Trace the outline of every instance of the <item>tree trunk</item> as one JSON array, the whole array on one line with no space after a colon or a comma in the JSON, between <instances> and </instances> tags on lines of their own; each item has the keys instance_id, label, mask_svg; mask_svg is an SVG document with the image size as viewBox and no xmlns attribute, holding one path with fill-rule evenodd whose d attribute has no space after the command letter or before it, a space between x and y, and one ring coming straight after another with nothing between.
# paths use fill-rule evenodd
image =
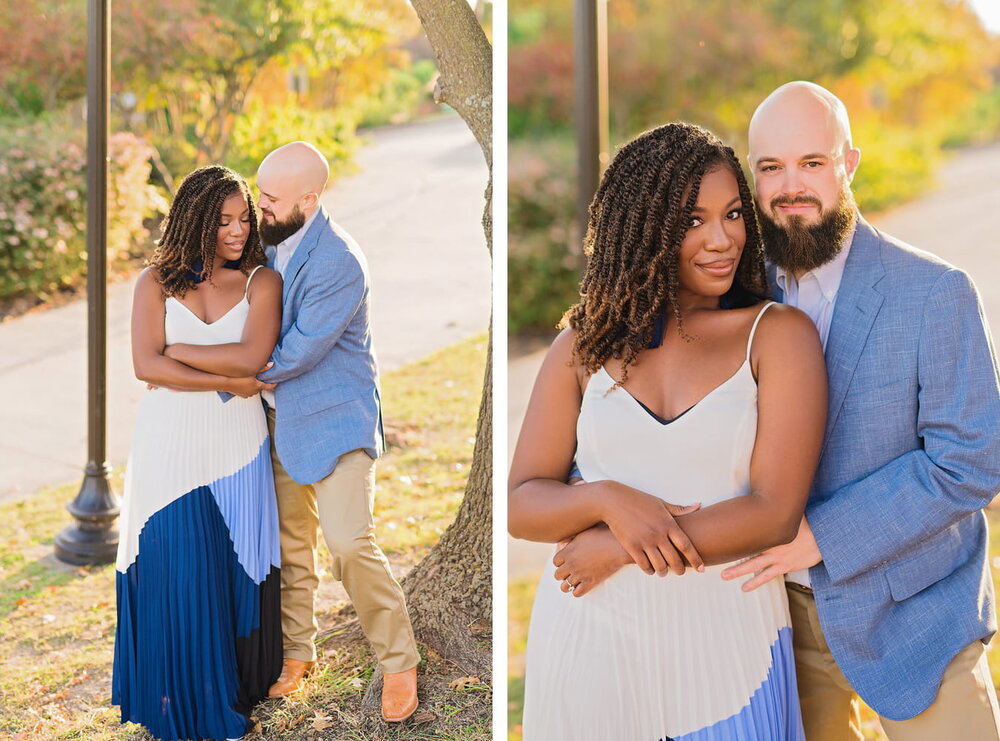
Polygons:
<instances>
[{"instance_id":1,"label":"tree trunk","mask_svg":"<svg viewBox=\"0 0 1000 741\"><path fill-rule=\"evenodd\" d=\"M489 644L492 620L492 323L473 459L462 503L455 520L432 550L402 582L417 639L460 667L463 672L490 680L492 654ZM466 122L481 147L489 169L483 222L488 248L492 255L492 49L467 0L411 0L434 51L439 73L434 100L452 106ZM377 671L362 703L367 707L376 707L381 689L381 672Z\"/></svg>"}]
</instances>

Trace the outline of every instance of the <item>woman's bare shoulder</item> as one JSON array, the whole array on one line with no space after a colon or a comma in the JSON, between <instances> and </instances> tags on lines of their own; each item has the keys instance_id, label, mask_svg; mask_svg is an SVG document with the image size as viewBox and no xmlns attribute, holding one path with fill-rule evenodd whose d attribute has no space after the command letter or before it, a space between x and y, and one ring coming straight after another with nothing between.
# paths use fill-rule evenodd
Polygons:
<instances>
[{"instance_id":1,"label":"woman's bare shoulder","mask_svg":"<svg viewBox=\"0 0 1000 741\"><path fill-rule=\"evenodd\" d=\"M249 280L249 285L248 290L252 298L252 296L255 290L262 290L270 293L276 291L280 291L282 287L282 276L275 270L266 266L260 266L253 274Z\"/></svg>"},{"instance_id":2,"label":"woman's bare shoulder","mask_svg":"<svg viewBox=\"0 0 1000 741\"><path fill-rule=\"evenodd\" d=\"M163 289L159 271L156 267L150 266L143 269L140 273L136 281L134 293L135 297L142 297L147 300L152 297L159 297L162 301L163 295Z\"/></svg>"},{"instance_id":3,"label":"woman's bare shoulder","mask_svg":"<svg viewBox=\"0 0 1000 741\"><path fill-rule=\"evenodd\" d=\"M818 332L812 320L798 308L776 302L768 308L761 317L754 339L752 351L761 357L776 356L792 359L797 353L806 352L822 353Z\"/></svg>"}]
</instances>

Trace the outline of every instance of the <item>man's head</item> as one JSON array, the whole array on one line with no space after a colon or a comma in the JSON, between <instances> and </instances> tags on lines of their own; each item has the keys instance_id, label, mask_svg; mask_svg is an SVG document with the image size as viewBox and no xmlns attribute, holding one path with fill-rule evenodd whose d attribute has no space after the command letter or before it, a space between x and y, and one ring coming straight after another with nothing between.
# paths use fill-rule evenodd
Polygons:
<instances>
[{"instance_id":1,"label":"man's head","mask_svg":"<svg viewBox=\"0 0 1000 741\"><path fill-rule=\"evenodd\" d=\"M260 231L263 242L269 245L276 245L298 231L319 207L320 198L329 176L329 167L326 159L316 147L306 142L296 141L280 147L266 156L258 168L257 183L259 194L258 206L262 213Z\"/></svg>"},{"instance_id":2,"label":"man's head","mask_svg":"<svg viewBox=\"0 0 1000 741\"><path fill-rule=\"evenodd\" d=\"M749 160L754 179L765 249L768 257L779 266L800 274L828 262L837 254L854 223L856 211L850 185L860 161L860 150L852 146L849 119L843 103L826 89L813 83L798 81L781 85L756 108L749 127Z\"/></svg>"}]
</instances>

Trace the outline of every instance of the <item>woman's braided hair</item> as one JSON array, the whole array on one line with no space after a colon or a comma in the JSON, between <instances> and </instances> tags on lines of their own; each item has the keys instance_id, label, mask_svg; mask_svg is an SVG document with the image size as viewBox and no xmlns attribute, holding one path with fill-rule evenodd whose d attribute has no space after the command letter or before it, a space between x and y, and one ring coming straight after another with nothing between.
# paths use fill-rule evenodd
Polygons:
<instances>
[{"instance_id":1,"label":"woman's braided hair","mask_svg":"<svg viewBox=\"0 0 1000 741\"><path fill-rule=\"evenodd\" d=\"M249 206L249 232L245 247L235 267L245 274L252 268L265 262L265 256L259 240L257 218L246 179L227 167L215 165L196 169L186 177L178 189L168 214L161 225L162 236L148 264L157 270L165 296L183 297L186 292L202 280L210 279L212 274L222 206L226 199L238 192L245 197Z\"/></svg>"},{"instance_id":2,"label":"woman's braided hair","mask_svg":"<svg viewBox=\"0 0 1000 741\"><path fill-rule=\"evenodd\" d=\"M677 320L679 332L686 338L678 302L678 255L705 173L727 166L737 179L747 240L730 290L719 299L722 309L753 305L766 295L767 281L759 230L749 188L734 152L704 128L686 123L671 123L644 133L623 146L606 171L589 209L589 222L583 248L589 259L580 288L581 300L567 311L560 325L575 328L574 358L590 373L596 372L611 357L622 359L621 384L626 381L629 366L652 341L657 318L669 311Z\"/></svg>"}]
</instances>

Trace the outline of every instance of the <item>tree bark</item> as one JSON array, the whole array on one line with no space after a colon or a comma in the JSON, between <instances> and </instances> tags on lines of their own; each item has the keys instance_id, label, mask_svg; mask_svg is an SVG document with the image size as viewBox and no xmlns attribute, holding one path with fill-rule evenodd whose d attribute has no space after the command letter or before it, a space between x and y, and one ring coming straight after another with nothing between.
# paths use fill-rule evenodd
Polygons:
<instances>
[{"instance_id":1,"label":"tree bark","mask_svg":"<svg viewBox=\"0 0 1000 741\"><path fill-rule=\"evenodd\" d=\"M492 652L489 643L492 621L492 323L473 459L465 491L456 519L431 551L402 582L417 639L457 665L466 673L490 681ZM489 251L492 256L492 49L467 0L411 0L433 49L439 72L434 99L455 109L469 127L481 147L490 171L482 221ZM377 707L381 684L381 673L377 671L362 703L367 707Z\"/></svg>"}]
</instances>

